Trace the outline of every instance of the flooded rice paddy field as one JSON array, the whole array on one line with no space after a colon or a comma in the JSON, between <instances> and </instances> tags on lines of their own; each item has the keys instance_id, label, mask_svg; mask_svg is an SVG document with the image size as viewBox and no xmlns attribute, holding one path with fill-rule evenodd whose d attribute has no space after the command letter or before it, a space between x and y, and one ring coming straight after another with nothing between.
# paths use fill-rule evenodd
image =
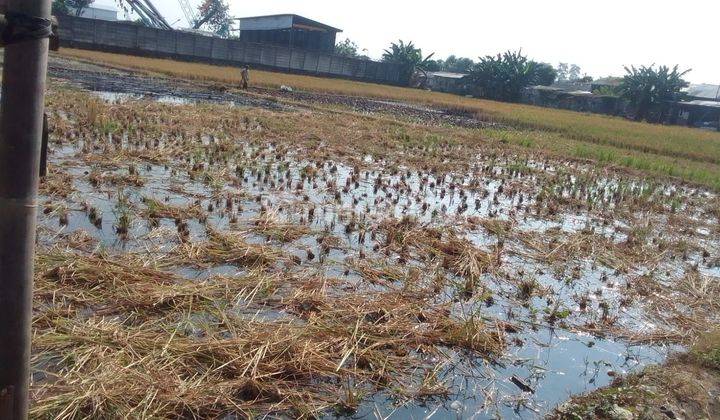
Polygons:
<instances>
[{"instance_id":1,"label":"flooded rice paddy field","mask_svg":"<svg viewBox=\"0 0 720 420\"><path fill-rule=\"evenodd\" d=\"M48 98L51 127L50 174L43 180L37 256L33 414L63 417L131 415L141 417L285 416L431 418L541 417L570 396L606 385L615 377L663 360L718 322L720 262L718 198L715 193L670 180L649 179L580 162L555 160L482 140L482 130L424 125L311 109L232 106L222 103L159 101L79 91L54 83Z\"/></svg>"}]
</instances>

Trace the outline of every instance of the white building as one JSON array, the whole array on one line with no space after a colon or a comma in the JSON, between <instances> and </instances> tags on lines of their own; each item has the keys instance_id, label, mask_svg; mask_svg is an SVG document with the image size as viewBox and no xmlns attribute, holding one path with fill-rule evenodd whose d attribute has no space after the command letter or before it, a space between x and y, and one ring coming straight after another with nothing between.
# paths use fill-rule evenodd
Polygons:
<instances>
[{"instance_id":1,"label":"white building","mask_svg":"<svg viewBox=\"0 0 720 420\"><path fill-rule=\"evenodd\" d=\"M85 18L110 21L117 21L117 10L112 9L108 8L96 7L85 7L79 16ZM70 7L70 14L75 15L76 10Z\"/></svg>"}]
</instances>

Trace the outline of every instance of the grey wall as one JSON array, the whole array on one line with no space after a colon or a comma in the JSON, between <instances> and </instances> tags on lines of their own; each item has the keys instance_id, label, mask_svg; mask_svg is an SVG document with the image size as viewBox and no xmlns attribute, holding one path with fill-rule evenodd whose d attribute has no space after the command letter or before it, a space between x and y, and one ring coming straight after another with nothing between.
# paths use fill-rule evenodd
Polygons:
<instances>
[{"instance_id":1,"label":"grey wall","mask_svg":"<svg viewBox=\"0 0 720 420\"><path fill-rule=\"evenodd\" d=\"M522 103L545 107L571 110L581 112L586 112L610 115L629 116L629 102L621 98L601 95L586 94L575 94L555 89L547 89L532 87L527 87L523 89L520 101Z\"/></svg>"},{"instance_id":2,"label":"grey wall","mask_svg":"<svg viewBox=\"0 0 720 420\"><path fill-rule=\"evenodd\" d=\"M257 68L305 74L336 77L389 84L397 84L399 80L399 69L397 65L343 57L326 53L293 49L285 47L243 42L236 40L218 38L197 34L156 29L122 22L112 22L63 15L58 16L60 44L61 46L156 57L234 65L248 65L253 68Z\"/></svg>"}]
</instances>

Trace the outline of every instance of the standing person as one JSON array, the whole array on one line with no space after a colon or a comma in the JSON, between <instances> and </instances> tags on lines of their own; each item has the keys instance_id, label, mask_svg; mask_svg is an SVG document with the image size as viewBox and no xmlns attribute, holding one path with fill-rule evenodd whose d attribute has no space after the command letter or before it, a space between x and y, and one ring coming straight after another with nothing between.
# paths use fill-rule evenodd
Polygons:
<instances>
[{"instance_id":1,"label":"standing person","mask_svg":"<svg viewBox=\"0 0 720 420\"><path fill-rule=\"evenodd\" d=\"M241 69L241 88L244 90L248 88L249 80L249 70L246 66Z\"/></svg>"}]
</instances>

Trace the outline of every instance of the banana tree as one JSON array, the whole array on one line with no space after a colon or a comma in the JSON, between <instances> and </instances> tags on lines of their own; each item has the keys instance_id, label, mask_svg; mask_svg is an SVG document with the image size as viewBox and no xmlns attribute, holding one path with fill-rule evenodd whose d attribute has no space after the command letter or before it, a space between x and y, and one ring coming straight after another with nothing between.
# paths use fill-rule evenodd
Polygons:
<instances>
[{"instance_id":1,"label":"banana tree","mask_svg":"<svg viewBox=\"0 0 720 420\"><path fill-rule=\"evenodd\" d=\"M497 55L481 57L479 62L474 67L470 74L470 79L480 95L492 99L506 101L515 101L519 100L523 88L531 85L552 83L556 75L554 71L550 72L546 65L530 60L519 51L508 51Z\"/></svg>"},{"instance_id":2,"label":"banana tree","mask_svg":"<svg viewBox=\"0 0 720 420\"><path fill-rule=\"evenodd\" d=\"M406 85L409 85L415 73L419 72L426 77L427 68L430 64L434 53L427 56L423 57L421 49L415 47L412 41L407 43L399 39L398 43L391 43L390 48L385 50L382 59L384 62L393 63L400 65L400 82Z\"/></svg>"},{"instance_id":3,"label":"banana tree","mask_svg":"<svg viewBox=\"0 0 720 420\"><path fill-rule=\"evenodd\" d=\"M668 102L677 101L682 96L681 90L690 84L682 78L691 70L680 71L677 64L671 69L665 65L656 68L652 65L637 68L633 66L625 67L627 73L624 77L620 88L623 97L627 99L635 109L635 120L647 120L653 110L658 111L655 120L662 121L668 108Z\"/></svg>"}]
</instances>

